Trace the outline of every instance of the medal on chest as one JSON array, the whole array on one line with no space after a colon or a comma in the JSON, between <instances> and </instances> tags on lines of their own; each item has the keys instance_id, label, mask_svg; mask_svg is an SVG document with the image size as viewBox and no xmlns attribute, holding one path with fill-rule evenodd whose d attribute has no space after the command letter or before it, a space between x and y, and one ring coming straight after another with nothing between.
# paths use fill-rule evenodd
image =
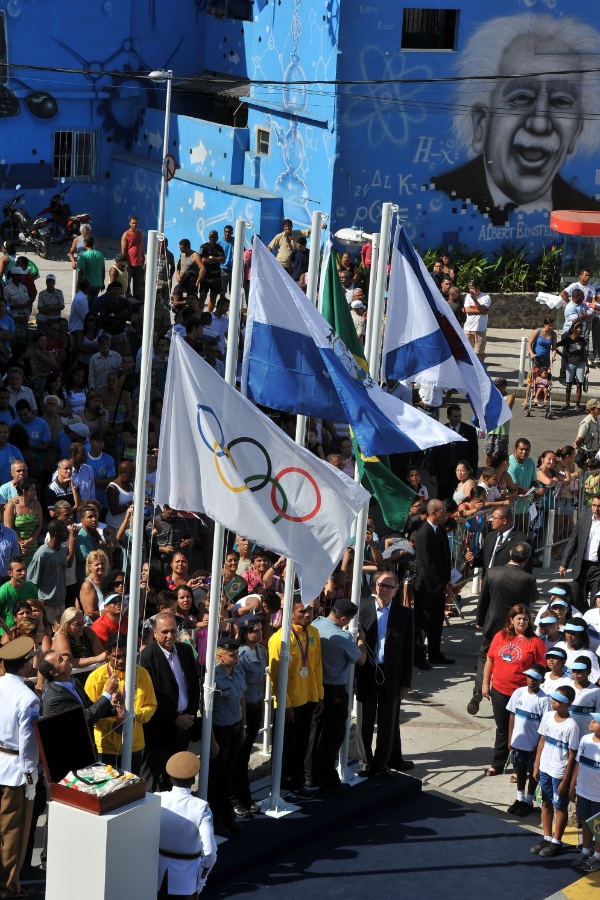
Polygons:
<instances>
[{"instance_id":1,"label":"medal on chest","mask_svg":"<svg viewBox=\"0 0 600 900\"><path fill-rule=\"evenodd\" d=\"M299 674L301 678L305 678L309 675L307 666L309 649L309 637L307 632L306 637L306 641L304 646L301 640L293 625L292 627L292 632L300 652L302 665Z\"/></svg>"}]
</instances>

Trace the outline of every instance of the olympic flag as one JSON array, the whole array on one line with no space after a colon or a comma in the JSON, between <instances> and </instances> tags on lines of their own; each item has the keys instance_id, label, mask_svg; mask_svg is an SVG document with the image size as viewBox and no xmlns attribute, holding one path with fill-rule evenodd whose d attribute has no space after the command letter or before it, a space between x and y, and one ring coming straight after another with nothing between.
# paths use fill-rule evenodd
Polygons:
<instances>
[{"instance_id":1,"label":"olympic flag","mask_svg":"<svg viewBox=\"0 0 600 900\"><path fill-rule=\"evenodd\" d=\"M384 392L348 349L343 341L259 240L255 238L253 244L252 271L242 373L242 390L256 403L282 410L344 422L350 425L365 457L390 453L411 452L460 440L461 436L395 397Z\"/></svg>"},{"instance_id":2,"label":"olympic flag","mask_svg":"<svg viewBox=\"0 0 600 900\"><path fill-rule=\"evenodd\" d=\"M174 335L169 359L156 484L156 500L177 509L204 513L232 531L245 534L262 546L294 560L298 567L304 601L309 603L319 594L347 547L354 518L371 495L342 473L297 445L264 415L229 385L178 336Z\"/></svg>"}]
</instances>

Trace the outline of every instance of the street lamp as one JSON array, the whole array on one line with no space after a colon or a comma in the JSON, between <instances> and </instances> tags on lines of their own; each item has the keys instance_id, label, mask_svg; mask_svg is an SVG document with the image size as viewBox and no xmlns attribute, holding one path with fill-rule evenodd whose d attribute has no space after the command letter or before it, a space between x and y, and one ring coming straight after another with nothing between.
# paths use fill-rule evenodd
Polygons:
<instances>
[{"instance_id":1,"label":"street lamp","mask_svg":"<svg viewBox=\"0 0 600 900\"><path fill-rule=\"evenodd\" d=\"M157 84L167 82L165 110L165 118L161 176L161 184L158 223L158 231L160 235L164 232L165 205L166 193L167 158L169 143L169 129L171 98L171 91L173 74L173 70L152 70L147 77Z\"/></svg>"}]
</instances>

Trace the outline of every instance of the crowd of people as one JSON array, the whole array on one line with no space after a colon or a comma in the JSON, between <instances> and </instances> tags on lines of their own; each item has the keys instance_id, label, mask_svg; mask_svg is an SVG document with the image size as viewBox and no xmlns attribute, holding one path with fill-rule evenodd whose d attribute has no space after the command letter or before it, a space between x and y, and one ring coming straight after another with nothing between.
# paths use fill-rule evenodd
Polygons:
<instances>
[{"instance_id":1,"label":"crowd of people","mask_svg":"<svg viewBox=\"0 0 600 900\"><path fill-rule=\"evenodd\" d=\"M546 857L560 852L566 798L576 790L582 818L600 806L600 667L597 650L600 645L600 474L594 475L594 456L598 453L600 401L590 400L573 444L531 459L529 439L521 437L510 447L509 422L484 436L485 466L480 467L480 437L442 386L391 384L385 387L438 419L445 400L447 425L466 439L417 454L391 456L392 469L415 494L403 530L387 529L374 503L367 522L359 606L350 599L355 545L351 543L318 598L294 594L287 692L280 698L278 680L286 560L255 544L251 534L229 534L223 559L208 794L216 834L232 838L258 810L250 790L250 758L263 721L266 681L269 677L276 715L285 717L281 788L292 800L345 791L335 766L349 717L348 674L355 665L360 776L389 779L414 767L402 752L399 706L411 688L412 670L456 664L444 651L444 622L458 609L457 591L477 566L484 574L477 620L483 634L470 713L476 715L484 699L491 700L498 731L488 777L503 772L512 750L518 794L511 814L531 813L536 784L541 783L544 839L535 851ZM33 744L23 750L19 722L82 705L100 761L121 766L135 460L145 256L138 220L132 216L113 264L108 266L88 225L69 254L79 279L69 313L52 273L39 295L29 262L7 241L1 260L0 504L3 510L0 538L0 827L2 871L7 873L7 898L27 896L19 881L20 867L31 858L36 823L46 804L47 789ZM161 241L154 332L146 483L145 532L138 631L132 770L163 796L175 784L185 807L197 769L187 755L202 729L201 689L205 672L213 524L207 517L153 503L170 343L174 329L221 375L224 371L234 239L229 225L221 239L215 230L197 252L182 238L178 262ZM461 301L450 259L443 254L434 266L434 278L482 362L490 301L475 278ZM353 478L355 464L349 430L343 423L310 419L306 437L308 450ZM557 536L548 533L549 510L565 543L560 575L572 567L572 584L562 581L541 613L531 612L539 598L533 568L540 565L539 548ZM345 252L337 265L359 337L364 337L370 255L365 244L359 265ZM301 288L306 286L308 232L296 232L288 219L268 246ZM560 348L550 319L530 339L530 354L546 361ZM586 831L578 864L585 872L600 869L600 848ZM295 433L294 417L272 409L266 411L286 432ZM161 858L160 880L176 878L177 856ZM583 483L589 503L575 521L575 500ZM251 247L244 255L244 282L251 278ZM505 379L496 379L499 391L513 404ZM533 499L540 514L529 515Z\"/></svg>"}]
</instances>

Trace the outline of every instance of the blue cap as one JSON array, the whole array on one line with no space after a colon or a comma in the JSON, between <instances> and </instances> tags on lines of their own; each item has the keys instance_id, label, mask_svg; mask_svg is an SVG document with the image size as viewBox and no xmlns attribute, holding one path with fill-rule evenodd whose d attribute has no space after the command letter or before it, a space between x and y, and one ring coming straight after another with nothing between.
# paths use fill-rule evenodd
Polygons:
<instances>
[{"instance_id":1,"label":"blue cap","mask_svg":"<svg viewBox=\"0 0 600 900\"><path fill-rule=\"evenodd\" d=\"M567 622L564 627L564 631L579 632L577 633L583 632L586 630L584 625L580 625Z\"/></svg>"},{"instance_id":2,"label":"blue cap","mask_svg":"<svg viewBox=\"0 0 600 900\"><path fill-rule=\"evenodd\" d=\"M575 662L571 663L570 668L573 672L574 670L581 671L591 669L591 662L588 661L588 663L580 662Z\"/></svg>"},{"instance_id":3,"label":"blue cap","mask_svg":"<svg viewBox=\"0 0 600 900\"><path fill-rule=\"evenodd\" d=\"M600 723L600 713L591 713L591 717L598 723Z\"/></svg>"},{"instance_id":4,"label":"blue cap","mask_svg":"<svg viewBox=\"0 0 600 900\"><path fill-rule=\"evenodd\" d=\"M553 587L547 592L550 594L561 596L565 596L566 594L566 590L562 588L558 587Z\"/></svg>"},{"instance_id":5,"label":"blue cap","mask_svg":"<svg viewBox=\"0 0 600 900\"><path fill-rule=\"evenodd\" d=\"M545 653L545 658L553 657L554 658L560 658L566 661L567 657L567 652L562 648L556 647L551 649Z\"/></svg>"},{"instance_id":6,"label":"blue cap","mask_svg":"<svg viewBox=\"0 0 600 900\"><path fill-rule=\"evenodd\" d=\"M568 697L567 697L558 690L551 692L547 695L557 701L563 703L569 703L571 702Z\"/></svg>"},{"instance_id":7,"label":"blue cap","mask_svg":"<svg viewBox=\"0 0 600 900\"><path fill-rule=\"evenodd\" d=\"M542 681L544 676L537 671L532 669L527 669L529 670L525 670L522 674L533 678L537 680Z\"/></svg>"},{"instance_id":8,"label":"blue cap","mask_svg":"<svg viewBox=\"0 0 600 900\"><path fill-rule=\"evenodd\" d=\"M551 624L557 622L558 622L558 618L555 616L544 616L539 620L540 624Z\"/></svg>"},{"instance_id":9,"label":"blue cap","mask_svg":"<svg viewBox=\"0 0 600 900\"><path fill-rule=\"evenodd\" d=\"M556 599L551 601L550 606L562 606L567 607L570 605L565 601L560 599Z\"/></svg>"}]
</instances>

